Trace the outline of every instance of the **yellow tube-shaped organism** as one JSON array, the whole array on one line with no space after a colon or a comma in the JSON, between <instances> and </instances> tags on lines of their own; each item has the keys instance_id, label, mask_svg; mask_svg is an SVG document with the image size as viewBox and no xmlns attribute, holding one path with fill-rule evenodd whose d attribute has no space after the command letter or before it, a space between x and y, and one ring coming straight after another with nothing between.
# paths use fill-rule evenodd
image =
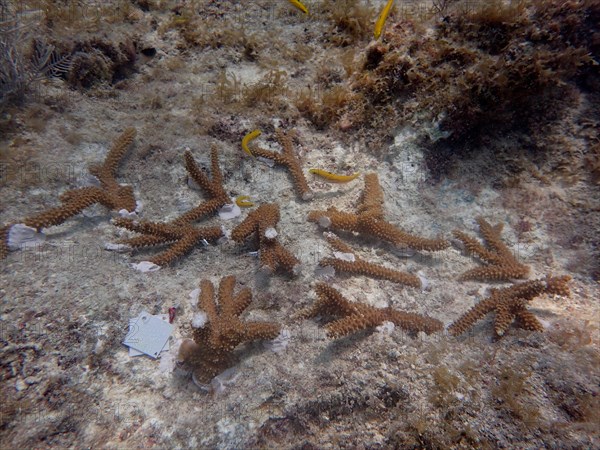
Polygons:
<instances>
[{"instance_id":1,"label":"yellow tube-shaped organism","mask_svg":"<svg viewBox=\"0 0 600 450\"><path fill-rule=\"evenodd\" d=\"M394 0L388 0L387 4L386 4L381 13L375 25L374 34L375 39L379 39L388 16L391 10Z\"/></svg>"},{"instance_id":2,"label":"yellow tube-shaped organism","mask_svg":"<svg viewBox=\"0 0 600 450\"><path fill-rule=\"evenodd\" d=\"M320 169L313 168L308 170L310 173L318 175L330 181L343 183L351 181L355 179L361 174L355 173L351 175L340 175L336 174Z\"/></svg>"},{"instance_id":3,"label":"yellow tube-shaped organism","mask_svg":"<svg viewBox=\"0 0 600 450\"><path fill-rule=\"evenodd\" d=\"M261 135L261 131L257 129L258 130L254 130L243 137L242 142L242 147L245 152L251 156L254 156L248 147L248 143L252 140L256 138Z\"/></svg>"},{"instance_id":4,"label":"yellow tube-shaped organism","mask_svg":"<svg viewBox=\"0 0 600 450\"><path fill-rule=\"evenodd\" d=\"M290 3L302 11L303 13L308 14L308 10L300 1L296 0L288 0Z\"/></svg>"},{"instance_id":5,"label":"yellow tube-shaped organism","mask_svg":"<svg viewBox=\"0 0 600 450\"><path fill-rule=\"evenodd\" d=\"M239 195L235 200L236 204L240 207L249 207L254 206L254 202L247 200L251 197L244 195Z\"/></svg>"}]
</instances>

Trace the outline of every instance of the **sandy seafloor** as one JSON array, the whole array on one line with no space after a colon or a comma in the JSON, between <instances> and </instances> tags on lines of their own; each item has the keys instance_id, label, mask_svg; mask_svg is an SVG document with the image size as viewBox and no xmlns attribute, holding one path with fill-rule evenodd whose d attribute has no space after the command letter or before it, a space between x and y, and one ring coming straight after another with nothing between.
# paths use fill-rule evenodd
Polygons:
<instances>
[{"instance_id":1,"label":"sandy seafloor","mask_svg":"<svg viewBox=\"0 0 600 450\"><path fill-rule=\"evenodd\" d=\"M180 51L176 33L159 34L148 26L153 16L160 22L169 12L140 12L133 23L114 24L109 34L136 33L145 45L157 47L157 56L137 60L136 71L119 90L110 86L93 94L72 91L59 80L44 82L43 96L63 99L61 113L41 105L39 115L17 112L18 132L1 140L9 156L4 165L19 164L21 176L4 180L0 187L2 222L7 223L57 204L60 191L86 184L86 166L102 159L115 137L128 125L139 130L134 146L119 170L119 182L133 184L145 219L167 220L200 202L203 194L188 187L181 155L189 146L199 164L207 167L210 145L217 143L227 191L233 196L250 195L257 204L276 201L281 207L280 235L283 243L303 262L299 276L274 275L265 282L248 248L228 242L196 250L173 265L152 273L140 273L129 266L155 251L123 254L105 251L103 245L127 234L110 224L111 214L101 207L93 207L62 225L48 229L44 246L10 253L0 266L0 294L2 299L0 448L78 447L83 448L449 448L491 447L532 448L599 448L599 287L586 238L598 225L598 190L582 181L568 186L555 181L544 185L532 178L511 189L494 187L485 157L468 162L437 183L427 182L422 149L415 143L420 126L399 128L384 158L358 141L347 144L332 130L316 131L305 119L245 108L210 112L225 129L222 140L208 135L191 101L201 90L210 95L219 71L237 74L244 84L254 82L267 71L263 65L242 60L237 50L225 48ZM293 321L293 314L315 301L316 263L330 252L317 225L306 221L308 211L333 206L352 211L362 190L363 178L344 185L308 178L317 197L308 203L298 199L288 174L247 157L238 145L244 133L269 123L297 130L304 167L323 167L333 171L378 173L384 192L388 221L426 237L450 237L455 228L477 236L476 216L505 224L503 238L521 261L531 266L530 280L551 274L572 276L570 298L540 296L530 306L547 329L542 334L511 327L503 339L494 340L491 315L478 322L472 332L457 338L442 334L412 338L400 330L364 332L334 342L326 337L320 319ZM188 373L147 357L129 357L123 342L129 320L144 310L157 315L178 306L171 346L191 334L190 322L196 310L188 295L204 277L216 283L228 273L253 290L254 299L244 318L280 322L292 335L286 351L276 354L257 342L240 347L236 380L217 396L204 393L193 384ZM455 246L443 251L405 256L374 239L350 241L366 259L421 275L429 284L422 290L357 276L338 275L330 282L351 300L431 315L448 325L484 296L491 283L455 281L460 274L478 263ZM288 73L287 86L291 92L310 83L316 63L332 57L316 38L328 29L324 21L304 19L284 2L256 1L243 6L256 20L245 23L264 39L258 54L275 61ZM305 63L285 57L285 50L305 45L313 54ZM233 13L233 1L207 7L207 13ZM230 230L246 216L228 222L215 217L201 224L220 224ZM278 149L268 129L257 142ZM527 219L532 230L517 234L517 225Z\"/></svg>"}]
</instances>

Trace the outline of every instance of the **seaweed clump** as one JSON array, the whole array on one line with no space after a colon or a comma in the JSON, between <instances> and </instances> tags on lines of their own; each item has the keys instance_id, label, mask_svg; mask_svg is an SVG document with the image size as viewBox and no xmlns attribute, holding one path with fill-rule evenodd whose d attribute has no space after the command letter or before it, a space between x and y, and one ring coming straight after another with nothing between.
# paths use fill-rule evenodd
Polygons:
<instances>
[{"instance_id":1,"label":"seaweed clump","mask_svg":"<svg viewBox=\"0 0 600 450\"><path fill-rule=\"evenodd\" d=\"M535 133L540 124L560 119L579 94L592 91L599 85L600 75L597 62L600 54L599 34L600 2L561 2L553 0L547 2L529 1L506 4L498 0L466 11L462 2L454 4L443 18L437 16L432 33L424 33L423 24L403 18L388 27L383 42L366 49L363 70L356 73L351 80L351 91L359 102L349 104L343 116L366 131L370 128L388 129L399 124L427 120L437 124L440 132L434 143L441 137L444 144L483 143L492 136L510 132ZM384 114L384 123L379 119Z\"/></svg>"}]
</instances>

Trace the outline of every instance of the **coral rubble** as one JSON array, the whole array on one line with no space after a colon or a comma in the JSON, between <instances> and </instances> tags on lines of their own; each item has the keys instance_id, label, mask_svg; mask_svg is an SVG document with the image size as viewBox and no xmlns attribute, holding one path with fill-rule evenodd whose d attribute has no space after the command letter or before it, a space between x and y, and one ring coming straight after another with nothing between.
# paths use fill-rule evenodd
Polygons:
<instances>
[{"instance_id":1,"label":"coral rubble","mask_svg":"<svg viewBox=\"0 0 600 450\"><path fill-rule=\"evenodd\" d=\"M191 152L187 151L184 155L185 165L188 174L210 198L170 222L165 223L146 221L138 221L127 218L118 218L113 221L115 225L144 235L122 240L117 243L133 249L156 246L166 244L172 244L169 248L152 257L149 262L161 266L167 265L190 251L200 243L207 241L214 241L223 235L221 227L196 227L191 223L213 213L226 204L230 204L231 200L224 190L223 179L219 166L217 148L213 147L211 151L211 163L212 179L205 175L195 162Z\"/></svg>"},{"instance_id":2,"label":"coral rubble","mask_svg":"<svg viewBox=\"0 0 600 450\"><path fill-rule=\"evenodd\" d=\"M493 226L480 216L477 220L486 245L485 247L475 239L456 229L453 233L455 237L464 243L465 248L469 254L475 255L485 262L485 266L472 269L462 274L459 278L461 280L507 280L515 278L519 279L526 278L529 273L529 267L519 262L508 247L503 243L500 237L503 226L504 225L500 223Z\"/></svg>"},{"instance_id":3,"label":"coral rubble","mask_svg":"<svg viewBox=\"0 0 600 450\"><path fill-rule=\"evenodd\" d=\"M498 336L502 336L513 321L519 318L521 327L533 331L542 331L544 327L526 307L528 302L540 295L545 293L550 294L568 296L570 292L568 286L569 276L554 277L548 276L544 279L523 282L512 286L500 289L492 289L490 295L469 310L448 327L449 333L454 336L460 335L469 329L479 320L490 312L495 311L494 331Z\"/></svg>"},{"instance_id":4,"label":"coral rubble","mask_svg":"<svg viewBox=\"0 0 600 450\"><path fill-rule=\"evenodd\" d=\"M232 232L231 237L234 241L239 243L244 242L251 234L256 234L260 261L267 270L273 272L280 268L287 272L296 273L299 266L299 260L279 243L277 239L277 232L275 228L280 219L279 206L275 204L265 204L250 213Z\"/></svg>"},{"instance_id":5,"label":"coral rubble","mask_svg":"<svg viewBox=\"0 0 600 450\"><path fill-rule=\"evenodd\" d=\"M376 237L398 246L407 246L416 250L425 250L432 251L443 250L449 246L449 242L441 238L435 239L428 239L413 235L401 230L390 223L384 220L384 211L383 207L384 199L382 190L376 172L365 175L365 187L355 213L342 212L331 206L325 211L314 210L309 213L309 220L334 230L338 230L354 232L364 235Z\"/></svg>"},{"instance_id":6,"label":"coral rubble","mask_svg":"<svg viewBox=\"0 0 600 450\"><path fill-rule=\"evenodd\" d=\"M227 276L221 279L216 302L214 285L208 280L202 280L200 284L201 291L198 301L198 308L206 314L207 322L200 327L196 328L193 335L193 340L184 341L180 347L179 359L193 369L193 376L196 383L207 384L216 376L234 364L234 349L240 344L260 339L273 339L277 337L281 328L278 324L269 322L241 321L240 316L252 301L252 293L247 287L234 296L235 276Z\"/></svg>"},{"instance_id":7,"label":"coral rubble","mask_svg":"<svg viewBox=\"0 0 600 450\"><path fill-rule=\"evenodd\" d=\"M412 334L422 331L429 334L442 330L443 324L438 320L429 317L388 308L378 308L358 303L351 302L344 298L341 293L334 288L324 283L318 283L315 288L318 298L313 306L299 313L299 318L309 318L321 315L329 315L341 317L325 326L328 336L332 338L339 338L359 331L364 329L376 327L387 321L391 322Z\"/></svg>"}]
</instances>

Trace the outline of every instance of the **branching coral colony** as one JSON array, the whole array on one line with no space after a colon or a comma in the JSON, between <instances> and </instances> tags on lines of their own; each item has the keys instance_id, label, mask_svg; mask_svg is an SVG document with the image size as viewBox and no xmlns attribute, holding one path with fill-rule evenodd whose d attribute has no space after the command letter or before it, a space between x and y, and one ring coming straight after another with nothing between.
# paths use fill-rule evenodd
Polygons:
<instances>
[{"instance_id":1,"label":"branching coral colony","mask_svg":"<svg viewBox=\"0 0 600 450\"><path fill-rule=\"evenodd\" d=\"M304 200L312 200L313 194L304 175L301 164L298 158L295 154L292 141L293 135L285 133L282 129L276 129L276 138L284 150L280 153L263 149L255 145L250 145L249 142L246 142L247 147L253 156L264 158L271 160L276 164L281 165L287 168L291 175L295 186L300 197Z\"/></svg>"},{"instance_id":2,"label":"branching coral colony","mask_svg":"<svg viewBox=\"0 0 600 450\"><path fill-rule=\"evenodd\" d=\"M456 336L461 334L468 330L479 320L490 312L495 311L494 332L501 337L515 319L519 319L519 325L523 328L534 331L543 331L543 326L537 319L525 306L536 297L545 293L548 294L568 296L570 292L568 286L569 276L554 277L548 276L544 279L528 281L500 289L492 289L489 297L481 301L449 326L448 330L451 335Z\"/></svg>"},{"instance_id":3,"label":"branching coral colony","mask_svg":"<svg viewBox=\"0 0 600 450\"><path fill-rule=\"evenodd\" d=\"M266 204L261 206L247 216L245 220L238 225L232 232L231 237L235 242L241 243L254 233L257 239L260 262L263 264L263 268L271 272L275 272L279 268L285 271L293 274L297 274L299 269L299 260L279 243L277 239L278 234L275 228L280 219L279 206L275 204Z\"/></svg>"},{"instance_id":4,"label":"branching coral colony","mask_svg":"<svg viewBox=\"0 0 600 450\"><path fill-rule=\"evenodd\" d=\"M298 318L309 318L322 315L338 316L342 317L325 326L328 336L332 338L338 338L366 329L376 327L387 321L391 322L410 333L416 334L421 331L430 334L443 330L442 322L429 317L388 308L377 308L362 304L349 302L341 293L334 288L324 283L318 283L315 288L318 299L313 306L299 313Z\"/></svg>"},{"instance_id":5,"label":"branching coral colony","mask_svg":"<svg viewBox=\"0 0 600 450\"><path fill-rule=\"evenodd\" d=\"M334 206L324 211L311 211L308 217L310 221L316 222L323 227L337 230L355 232L362 235L373 236L398 246L406 246L418 250L436 251L446 249L449 245L448 241L441 239L428 239L416 236L405 232L384 220L384 214L383 205L384 201L383 192L379 183L377 174L372 173L365 175L365 186L356 213L348 213L337 210Z\"/></svg>"},{"instance_id":6,"label":"branching coral colony","mask_svg":"<svg viewBox=\"0 0 600 450\"><path fill-rule=\"evenodd\" d=\"M134 213L137 206L132 186L126 185L121 185L116 181L117 169L126 152L130 147L136 135L136 128L127 128L115 141L102 164L94 165L89 168L90 173L98 179L100 186L90 186L69 190L60 195L61 206L49 209L33 216L28 217L19 222L38 231L44 228L61 224L90 206L99 203L111 210L123 214ZM0 238L4 238L0 247L0 257L5 257L8 251L8 244L11 226L5 226L0 231Z\"/></svg>"},{"instance_id":7,"label":"branching coral colony","mask_svg":"<svg viewBox=\"0 0 600 450\"><path fill-rule=\"evenodd\" d=\"M486 245L486 248L475 239L456 229L453 233L456 238L463 242L466 250L469 254L477 256L488 265L469 270L460 276L458 280L505 280L526 278L529 273L529 267L518 262L516 258L511 251L502 241L500 237L503 226L501 223L492 226L481 217L476 218Z\"/></svg>"},{"instance_id":8,"label":"branching coral colony","mask_svg":"<svg viewBox=\"0 0 600 450\"><path fill-rule=\"evenodd\" d=\"M162 223L146 221L138 221L127 218L119 218L114 220L114 225L142 234L142 236L121 240L118 244L134 249L157 246L167 244L172 244L169 248L152 257L149 262L157 266L165 266L189 252L200 243L207 241L213 241L224 235L221 227L195 227L192 223L208 215L212 214L225 205L232 203L223 186L223 178L219 167L217 147L213 147L211 153L211 162L212 180L198 167L190 151L186 151L184 155L185 166L189 175L210 198L170 222Z\"/></svg>"},{"instance_id":9,"label":"branching coral colony","mask_svg":"<svg viewBox=\"0 0 600 450\"><path fill-rule=\"evenodd\" d=\"M273 339L277 337L281 329L280 325L269 322L247 322L240 320L240 316L252 301L252 293L247 287L234 296L235 276L228 276L221 279L218 294L218 305L215 299L215 292L214 285L208 280L202 280L200 284L201 291L198 302L198 307L206 316L206 323L199 323L193 334L193 340L185 340L180 347L179 358L183 363L192 369L193 377L196 384L207 384L216 376L234 364L234 349L242 343L260 339Z\"/></svg>"}]
</instances>

